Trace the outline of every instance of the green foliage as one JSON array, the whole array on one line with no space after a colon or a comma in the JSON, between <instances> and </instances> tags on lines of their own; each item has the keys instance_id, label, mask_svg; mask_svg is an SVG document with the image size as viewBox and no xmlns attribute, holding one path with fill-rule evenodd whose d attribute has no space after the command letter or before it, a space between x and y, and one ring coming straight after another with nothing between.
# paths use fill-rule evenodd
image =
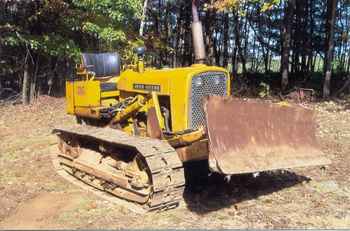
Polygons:
<instances>
[{"instance_id":1,"label":"green foliage","mask_svg":"<svg viewBox=\"0 0 350 231\"><path fill-rule=\"evenodd\" d=\"M77 46L73 40L64 38L60 35L51 34L38 36L36 35L24 35L17 32L12 35L6 36L2 39L3 45L11 47L25 47L29 51L36 53L39 53L43 55L47 55L57 57L65 57L70 59L77 60L79 56L80 52L80 48Z\"/></svg>"},{"instance_id":2,"label":"green foliage","mask_svg":"<svg viewBox=\"0 0 350 231\"><path fill-rule=\"evenodd\" d=\"M247 0L249 1L241 0L218 0L220 1L215 1L214 6L217 10L222 11L228 9L234 9L239 10L241 5L247 2L256 3L260 5L261 5L260 11L263 12L265 12L272 9L275 6L279 4L281 0Z\"/></svg>"},{"instance_id":3,"label":"green foliage","mask_svg":"<svg viewBox=\"0 0 350 231\"><path fill-rule=\"evenodd\" d=\"M125 46L124 52L122 53L122 57L125 63L131 63L135 57L135 53L133 52L134 48L141 47L141 46L145 46L144 41L140 39L135 39L137 40L128 41L128 42Z\"/></svg>"},{"instance_id":4,"label":"green foliage","mask_svg":"<svg viewBox=\"0 0 350 231\"><path fill-rule=\"evenodd\" d=\"M113 24L125 24L130 23L133 19L141 17L141 10L142 6L141 1L137 0L72 0L72 4L82 9L82 10L92 12L98 15L102 15Z\"/></svg>"},{"instance_id":5,"label":"green foliage","mask_svg":"<svg viewBox=\"0 0 350 231\"><path fill-rule=\"evenodd\" d=\"M279 4L280 4L280 0L269 0L271 1L263 2L262 6L260 10L261 12L265 12L272 9L275 6Z\"/></svg>"},{"instance_id":6,"label":"green foliage","mask_svg":"<svg viewBox=\"0 0 350 231\"><path fill-rule=\"evenodd\" d=\"M81 32L82 32L99 41L100 46L99 48L103 50L109 50L118 48L120 49L125 46L120 46L120 44L124 45L128 44L128 39L126 33L131 31L131 36L135 38L137 28L132 25L139 25L136 23L141 18L142 2L141 0L117 0L119 1L111 0L73 0L72 4L83 12L87 12L84 19L81 22ZM118 51L121 53L127 52L123 49Z\"/></svg>"},{"instance_id":7,"label":"green foliage","mask_svg":"<svg viewBox=\"0 0 350 231\"><path fill-rule=\"evenodd\" d=\"M113 44L119 42L126 42L126 37L125 33L121 30L116 30L111 27L102 27L98 25L91 22L84 22L82 26L82 31L87 34L95 38L101 42L104 42L108 48L113 48Z\"/></svg>"},{"instance_id":8,"label":"green foliage","mask_svg":"<svg viewBox=\"0 0 350 231\"><path fill-rule=\"evenodd\" d=\"M65 78L74 73L75 64L80 60L81 52L94 52L117 51L124 57L130 57L130 49L133 45L133 41L137 41L139 21L142 8L142 0L49 0L27 1L10 1L0 1L0 85L9 84L18 91L25 90L29 96L24 99L34 97L39 90L46 91L50 94L52 88L62 92ZM22 81L25 67L28 67L28 81ZM23 65L26 61L30 65Z\"/></svg>"},{"instance_id":9,"label":"green foliage","mask_svg":"<svg viewBox=\"0 0 350 231\"><path fill-rule=\"evenodd\" d=\"M76 60L79 56L79 52L87 50L111 50L120 49L119 52L124 53L121 45L129 43L130 37L135 39L137 32L137 21L141 16L141 0L74 0L70 1L66 0L50 0L52 1L28 2L23 1L19 3L14 2L6 5L8 8L2 9L3 14L11 12L9 16L0 22L0 30L6 30L4 34L0 39L1 44L13 49L17 48L21 49L25 48L28 51L50 57L57 57L61 59L71 59ZM19 55L25 56L22 51ZM126 35L126 31L131 34Z\"/></svg>"}]
</instances>

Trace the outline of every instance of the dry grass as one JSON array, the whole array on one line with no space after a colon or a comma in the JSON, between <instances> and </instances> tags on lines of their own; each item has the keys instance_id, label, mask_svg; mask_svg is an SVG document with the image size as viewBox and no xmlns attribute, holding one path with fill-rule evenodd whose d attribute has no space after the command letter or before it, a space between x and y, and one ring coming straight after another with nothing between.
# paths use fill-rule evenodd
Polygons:
<instances>
[{"instance_id":1,"label":"dry grass","mask_svg":"<svg viewBox=\"0 0 350 231\"><path fill-rule=\"evenodd\" d=\"M68 183L56 174L52 167L48 150L56 140L50 133L55 126L74 123L74 119L64 113L64 99L43 97L33 105L25 107L19 106L0 107L0 207L0 227L5 228L28 227L57 228L250 228L349 228L350 212L350 182L349 178L350 168L350 113L344 106L330 102L311 105L318 113L319 134L324 152L332 159L333 164L323 170L318 167L281 172L265 173L256 178L249 176L236 176L228 183L221 177L213 175L207 183L199 185L194 192L187 190L185 196L185 207L161 213L152 213L141 216L122 207L103 200ZM29 205L33 214L27 214Z\"/></svg>"}]
</instances>

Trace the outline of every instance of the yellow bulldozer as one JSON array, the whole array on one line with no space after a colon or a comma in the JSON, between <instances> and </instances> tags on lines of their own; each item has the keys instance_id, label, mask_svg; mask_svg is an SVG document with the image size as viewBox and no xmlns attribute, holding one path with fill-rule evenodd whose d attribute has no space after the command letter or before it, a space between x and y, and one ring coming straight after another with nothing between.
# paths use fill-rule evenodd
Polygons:
<instances>
[{"instance_id":1,"label":"yellow bulldozer","mask_svg":"<svg viewBox=\"0 0 350 231\"><path fill-rule=\"evenodd\" d=\"M90 53L83 53L76 75L66 81L66 91L67 113L76 116L78 123L70 128L58 128L53 131L59 138L58 151L55 157L59 168L64 170L71 176L91 186L109 194L137 204L147 210L169 209L177 206L182 199L185 182L183 163L204 160L208 160L210 171L229 175L317 165L329 164L329 160L321 152L315 136L316 128L313 112L300 106L289 104L276 104L252 99L246 100L231 97L231 78L227 70L222 67L204 65L205 55L201 23L195 16L192 26L196 63L189 67L156 69L144 67L144 48L135 49L135 62L122 68L119 55L115 52L94 54Z\"/></svg>"}]
</instances>

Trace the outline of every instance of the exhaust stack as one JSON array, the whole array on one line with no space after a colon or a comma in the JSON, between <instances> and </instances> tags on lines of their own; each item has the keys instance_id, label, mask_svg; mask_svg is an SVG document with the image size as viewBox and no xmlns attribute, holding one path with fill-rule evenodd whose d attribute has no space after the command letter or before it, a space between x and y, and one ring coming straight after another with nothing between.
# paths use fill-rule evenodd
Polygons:
<instances>
[{"instance_id":1,"label":"exhaust stack","mask_svg":"<svg viewBox=\"0 0 350 231\"><path fill-rule=\"evenodd\" d=\"M202 24L199 19L198 11L197 7L196 0L192 0L192 14L193 18L192 27L192 32L193 44L195 56L195 62L198 63L205 63L206 55L203 34Z\"/></svg>"}]
</instances>

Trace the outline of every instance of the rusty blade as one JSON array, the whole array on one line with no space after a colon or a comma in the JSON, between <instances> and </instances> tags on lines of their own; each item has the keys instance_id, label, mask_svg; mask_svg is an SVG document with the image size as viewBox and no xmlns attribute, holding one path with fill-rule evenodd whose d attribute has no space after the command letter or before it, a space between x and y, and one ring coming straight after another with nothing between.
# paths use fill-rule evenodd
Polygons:
<instances>
[{"instance_id":1,"label":"rusty blade","mask_svg":"<svg viewBox=\"0 0 350 231\"><path fill-rule=\"evenodd\" d=\"M231 97L209 96L204 103L204 110L206 114L208 134L209 138L209 162L210 168L214 171L226 174L232 174L247 173L271 170L329 164L330 162L322 153L317 142L316 135L316 127L313 111L309 110L297 105L284 106L266 102L259 100L244 100Z\"/></svg>"}]
</instances>

